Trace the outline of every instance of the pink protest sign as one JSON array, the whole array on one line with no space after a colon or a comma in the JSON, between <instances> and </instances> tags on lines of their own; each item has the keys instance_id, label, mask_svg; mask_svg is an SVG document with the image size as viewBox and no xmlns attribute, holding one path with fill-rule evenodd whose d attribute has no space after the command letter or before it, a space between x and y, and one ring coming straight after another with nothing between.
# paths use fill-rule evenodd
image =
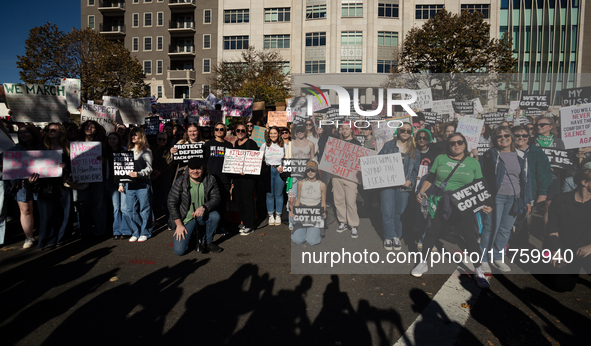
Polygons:
<instances>
[{"instance_id":1,"label":"pink protest sign","mask_svg":"<svg viewBox=\"0 0 591 346\"><path fill-rule=\"evenodd\" d=\"M38 173L40 178L62 177L62 168L59 166L62 161L62 154L61 150L39 150L35 151L8 151L4 152L3 165L3 180L16 179L27 179L34 173Z\"/></svg>"}]
</instances>

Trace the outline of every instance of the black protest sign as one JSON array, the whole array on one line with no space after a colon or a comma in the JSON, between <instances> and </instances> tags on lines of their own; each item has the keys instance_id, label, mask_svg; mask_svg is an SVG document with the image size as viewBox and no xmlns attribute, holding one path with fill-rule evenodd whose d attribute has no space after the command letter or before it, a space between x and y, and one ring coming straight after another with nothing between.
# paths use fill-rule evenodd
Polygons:
<instances>
[{"instance_id":1,"label":"black protest sign","mask_svg":"<svg viewBox=\"0 0 591 346\"><path fill-rule=\"evenodd\" d=\"M134 178L129 177L129 173L134 171L135 168L134 163L134 157L133 152L124 152L120 153L113 153L113 160L114 178L115 182L120 183L134 182Z\"/></svg>"},{"instance_id":2,"label":"black protest sign","mask_svg":"<svg viewBox=\"0 0 591 346\"><path fill-rule=\"evenodd\" d=\"M525 109L524 116L530 116L534 118L536 118L542 116L542 110L537 108L527 108L529 109Z\"/></svg>"},{"instance_id":3,"label":"black protest sign","mask_svg":"<svg viewBox=\"0 0 591 346\"><path fill-rule=\"evenodd\" d=\"M489 143L478 143L477 149L478 151L478 156L481 156L487 151L491 148Z\"/></svg>"},{"instance_id":4,"label":"black protest sign","mask_svg":"<svg viewBox=\"0 0 591 346\"><path fill-rule=\"evenodd\" d=\"M519 106L520 109L537 108L542 109L546 109L549 107L548 102L548 95L532 95L522 94Z\"/></svg>"},{"instance_id":5,"label":"black protest sign","mask_svg":"<svg viewBox=\"0 0 591 346\"><path fill-rule=\"evenodd\" d=\"M356 135L355 138L359 141L361 146L365 146L364 145L366 139L365 136L361 135Z\"/></svg>"},{"instance_id":6,"label":"black protest sign","mask_svg":"<svg viewBox=\"0 0 591 346\"><path fill-rule=\"evenodd\" d=\"M475 214L481 210L485 206L490 206L493 202L491 193L489 192L483 179L478 179L469 184L462 187L452 192L450 197L453 204L463 213Z\"/></svg>"},{"instance_id":7,"label":"black protest sign","mask_svg":"<svg viewBox=\"0 0 591 346\"><path fill-rule=\"evenodd\" d=\"M457 113L465 115L470 115L474 114L474 102L472 101L466 101L458 102L452 101L452 103L455 113Z\"/></svg>"},{"instance_id":8,"label":"black protest sign","mask_svg":"<svg viewBox=\"0 0 591 346\"><path fill-rule=\"evenodd\" d=\"M442 115L435 112L422 112L422 113L424 117L425 124L429 125L433 125L437 123L442 121Z\"/></svg>"},{"instance_id":9,"label":"black protest sign","mask_svg":"<svg viewBox=\"0 0 591 346\"><path fill-rule=\"evenodd\" d=\"M183 144L177 144L173 146L179 150L175 153L173 153L172 157L174 162L180 164L186 164L191 158L196 157L203 158L203 143L187 143Z\"/></svg>"},{"instance_id":10,"label":"black protest sign","mask_svg":"<svg viewBox=\"0 0 591 346\"><path fill-rule=\"evenodd\" d=\"M484 119L485 123L485 125L498 125L504 121L506 121L508 113L506 112L490 112L492 113L488 113L482 114L482 119Z\"/></svg>"},{"instance_id":11,"label":"black protest sign","mask_svg":"<svg viewBox=\"0 0 591 346\"><path fill-rule=\"evenodd\" d=\"M144 122L145 132L146 135L149 136L157 135L159 131L160 121L161 120L157 117L147 117Z\"/></svg>"},{"instance_id":12,"label":"black protest sign","mask_svg":"<svg viewBox=\"0 0 591 346\"><path fill-rule=\"evenodd\" d=\"M293 227L296 230L302 228L314 227L315 228L324 228L324 208L318 207L294 206L294 210Z\"/></svg>"},{"instance_id":13,"label":"black protest sign","mask_svg":"<svg viewBox=\"0 0 591 346\"><path fill-rule=\"evenodd\" d=\"M326 113L326 120L335 121L344 121L345 117L343 114L342 117L339 113L339 108L332 108L332 107L328 109Z\"/></svg>"},{"instance_id":14,"label":"black protest sign","mask_svg":"<svg viewBox=\"0 0 591 346\"><path fill-rule=\"evenodd\" d=\"M296 177L301 178L305 176L305 172L309 159L283 159L282 162L283 172L291 173L290 174L291 177Z\"/></svg>"},{"instance_id":15,"label":"black protest sign","mask_svg":"<svg viewBox=\"0 0 591 346\"><path fill-rule=\"evenodd\" d=\"M542 148L548 158L552 168L562 169L570 171L574 171L575 167L569 151L565 150L558 149L552 148Z\"/></svg>"},{"instance_id":16,"label":"black protest sign","mask_svg":"<svg viewBox=\"0 0 591 346\"><path fill-rule=\"evenodd\" d=\"M586 87L576 88L562 90L561 94L562 98L562 105L565 107L569 106L573 106L591 103L591 86Z\"/></svg>"}]
</instances>

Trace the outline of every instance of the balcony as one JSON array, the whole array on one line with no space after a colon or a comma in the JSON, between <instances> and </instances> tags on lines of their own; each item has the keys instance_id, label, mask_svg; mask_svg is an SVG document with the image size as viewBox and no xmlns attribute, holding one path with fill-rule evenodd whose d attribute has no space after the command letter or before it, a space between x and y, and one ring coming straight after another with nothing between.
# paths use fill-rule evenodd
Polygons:
<instances>
[{"instance_id":1,"label":"balcony","mask_svg":"<svg viewBox=\"0 0 591 346\"><path fill-rule=\"evenodd\" d=\"M99 8L98 6L99 11L103 12L104 13L124 13L125 11L125 2L123 1L116 1L103 0L99 1Z\"/></svg>"},{"instance_id":2,"label":"balcony","mask_svg":"<svg viewBox=\"0 0 591 346\"><path fill-rule=\"evenodd\" d=\"M180 9L183 10L188 9L192 10L196 8L195 1L196 0L169 0L169 8L172 10Z\"/></svg>"},{"instance_id":3,"label":"balcony","mask_svg":"<svg viewBox=\"0 0 591 346\"><path fill-rule=\"evenodd\" d=\"M167 73L167 80L172 81L195 81L196 77L196 71L194 70L168 70Z\"/></svg>"},{"instance_id":4,"label":"balcony","mask_svg":"<svg viewBox=\"0 0 591 346\"><path fill-rule=\"evenodd\" d=\"M100 23L100 31L99 29L100 34L106 35L117 36L121 35L124 36L126 32L125 24L121 25L117 25Z\"/></svg>"},{"instance_id":5,"label":"balcony","mask_svg":"<svg viewBox=\"0 0 591 346\"><path fill-rule=\"evenodd\" d=\"M195 46L193 45L180 45L182 46L174 45L169 45L169 51L168 55L171 57L180 57L191 56L195 56Z\"/></svg>"},{"instance_id":6,"label":"balcony","mask_svg":"<svg viewBox=\"0 0 591 346\"><path fill-rule=\"evenodd\" d=\"M174 34L178 33L180 34L184 34L188 33L193 34L195 33L195 22L193 21L183 21L185 22L174 21L170 20L172 21L169 21L169 30L168 28L169 33Z\"/></svg>"}]
</instances>

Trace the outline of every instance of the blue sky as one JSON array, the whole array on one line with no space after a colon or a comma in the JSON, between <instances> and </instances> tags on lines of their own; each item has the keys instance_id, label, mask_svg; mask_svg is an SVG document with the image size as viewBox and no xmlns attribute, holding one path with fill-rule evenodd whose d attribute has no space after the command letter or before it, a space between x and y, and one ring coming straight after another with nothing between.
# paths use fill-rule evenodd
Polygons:
<instances>
[{"instance_id":1,"label":"blue sky","mask_svg":"<svg viewBox=\"0 0 591 346\"><path fill-rule=\"evenodd\" d=\"M20 83L19 70L16 65L17 59L17 55L25 55L25 43L31 28L44 25L48 21L58 26L61 31L69 31L73 28L80 28L81 0L60 0L56 1L38 0L13 0L11 1L2 1L0 8L0 31L2 34L0 37L0 83Z\"/></svg>"}]
</instances>

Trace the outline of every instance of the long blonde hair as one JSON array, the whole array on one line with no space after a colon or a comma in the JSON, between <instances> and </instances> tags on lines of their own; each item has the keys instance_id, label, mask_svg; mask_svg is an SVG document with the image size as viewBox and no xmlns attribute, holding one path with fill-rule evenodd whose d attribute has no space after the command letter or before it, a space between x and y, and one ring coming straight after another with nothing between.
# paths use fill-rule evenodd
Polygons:
<instances>
[{"instance_id":1,"label":"long blonde hair","mask_svg":"<svg viewBox=\"0 0 591 346\"><path fill-rule=\"evenodd\" d=\"M53 125L58 127L58 130L60 134L58 142L62 148L68 155L69 157L70 151L70 146L69 142L67 138L67 133L65 128L62 123L52 122L47 125L48 132L44 134L43 143L45 147L49 150L53 149L52 148L52 145L51 140L48 135L49 127Z\"/></svg>"},{"instance_id":2,"label":"long blonde hair","mask_svg":"<svg viewBox=\"0 0 591 346\"><path fill-rule=\"evenodd\" d=\"M149 149L149 145L146 137L144 129L140 127L134 127L130 132L129 134L128 145L129 150L135 150L139 152L140 152L145 149ZM132 138L136 133L139 138L138 143L134 143L132 142Z\"/></svg>"},{"instance_id":3,"label":"long blonde hair","mask_svg":"<svg viewBox=\"0 0 591 346\"><path fill-rule=\"evenodd\" d=\"M407 124L409 125L411 130L411 134L406 144L406 154L410 154L410 158L415 158L415 154L417 150L415 145L414 140L413 134L414 130L413 126L408 122L403 122L403 127L406 123ZM403 128L401 127L397 130L397 134L396 139L398 142L400 139L400 134L399 130Z\"/></svg>"}]
</instances>

